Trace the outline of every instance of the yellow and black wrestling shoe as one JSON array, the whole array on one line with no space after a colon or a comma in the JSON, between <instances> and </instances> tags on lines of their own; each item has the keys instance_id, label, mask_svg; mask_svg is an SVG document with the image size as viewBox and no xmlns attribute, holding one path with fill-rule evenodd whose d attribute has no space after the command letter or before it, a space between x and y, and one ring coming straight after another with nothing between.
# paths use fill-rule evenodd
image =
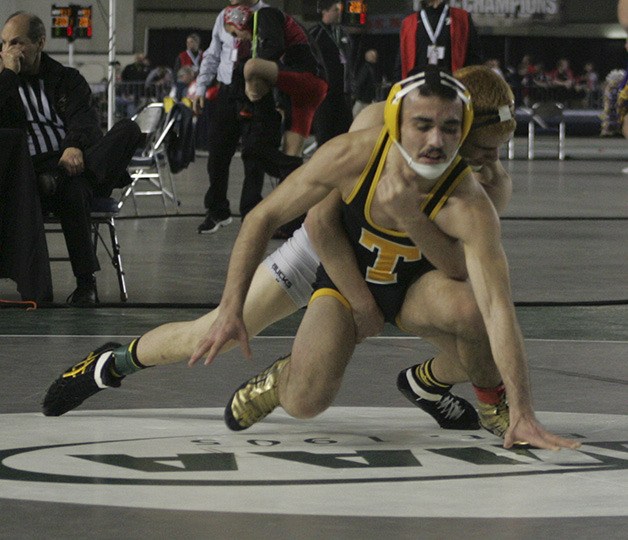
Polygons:
<instances>
[{"instance_id":1,"label":"yellow and black wrestling shoe","mask_svg":"<svg viewBox=\"0 0 628 540\"><path fill-rule=\"evenodd\" d=\"M119 387L123 377L115 377L111 371L113 356L113 350L119 348L121 344L109 342L96 349L80 362L67 369L61 376L52 383L47 392L43 402L43 414L47 416L59 416L77 407L85 400L104 388Z\"/></svg>"},{"instance_id":2,"label":"yellow and black wrestling shoe","mask_svg":"<svg viewBox=\"0 0 628 540\"><path fill-rule=\"evenodd\" d=\"M260 421L273 411L279 405L278 384L279 375L290 360L290 355L277 360L265 370L242 384L231 397L225 409L224 417L227 427L234 431L240 431L248 428Z\"/></svg>"}]
</instances>

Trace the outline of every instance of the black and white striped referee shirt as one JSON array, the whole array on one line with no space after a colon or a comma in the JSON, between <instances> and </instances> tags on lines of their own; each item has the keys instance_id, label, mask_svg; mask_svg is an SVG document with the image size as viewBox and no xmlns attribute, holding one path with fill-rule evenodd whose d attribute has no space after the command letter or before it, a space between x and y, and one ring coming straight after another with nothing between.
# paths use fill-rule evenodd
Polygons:
<instances>
[{"instance_id":1,"label":"black and white striped referee shirt","mask_svg":"<svg viewBox=\"0 0 628 540\"><path fill-rule=\"evenodd\" d=\"M39 155L59 150L66 133L63 122L49 101L44 90L44 82L40 79L20 79L19 92L25 111L27 122L29 152L31 156Z\"/></svg>"}]
</instances>

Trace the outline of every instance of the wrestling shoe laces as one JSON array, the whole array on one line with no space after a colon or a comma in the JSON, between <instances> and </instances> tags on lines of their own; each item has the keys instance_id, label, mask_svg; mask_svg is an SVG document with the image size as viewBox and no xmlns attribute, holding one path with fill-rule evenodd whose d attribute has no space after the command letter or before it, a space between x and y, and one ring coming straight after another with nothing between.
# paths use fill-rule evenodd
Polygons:
<instances>
[{"instance_id":1,"label":"wrestling shoe laces","mask_svg":"<svg viewBox=\"0 0 628 540\"><path fill-rule=\"evenodd\" d=\"M481 427L499 437L503 438L509 427L509 408L505 392L501 397L499 403L493 404L478 401L479 422Z\"/></svg>"},{"instance_id":2,"label":"wrestling shoe laces","mask_svg":"<svg viewBox=\"0 0 628 540\"><path fill-rule=\"evenodd\" d=\"M440 400L435 403L437 408L447 420L457 420L465 414L465 410L459 401L455 396L447 392Z\"/></svg>"},{"instance_id":3,"label":"wrestling shoe laces","mask_svg":"<svg viewBox=\"0 0 628 540\"><path fill-rule=\"evenodd\" d=\"M289 361L290 357L286 356L277 360L265 370L242 384L231 397L225 409L224 416L227 427L234 431L240 431L248 428L260 421L273 411L279 405L278 386L278 379L280 373Z\"/></svg>"},{"instance_id":4,"label":"wrestling shoe laces","mask_svg":"<svg viewBox=\"0 0 628 540\"><path fill-rule=\"evenodd\" d=\"M67 369L50 385L43 402L43 414L47 416L59 416L75 408L88 398L105 388L119 387L123 377L114 377L109 370L110 363L113 359L113 350L121 346L117 343L109 342L89 353L83 360Z\"/></svg>"},{"instance_id":5,"label":"wrestling shoe laces","mask_svg":"<svg viewBox=\"0 0 628 540\"><path fill-rule=\"evenodd\" d=\"M426 399L418 394L420 389L412 374L417 365L400 372L397 379L397 386L401 393L412 403L434 418L442 429L470 430L479 430L478 416L473 406L466 400L447 391L441 394L432 394L434 399Z\"/></svg>"}]
</instances>

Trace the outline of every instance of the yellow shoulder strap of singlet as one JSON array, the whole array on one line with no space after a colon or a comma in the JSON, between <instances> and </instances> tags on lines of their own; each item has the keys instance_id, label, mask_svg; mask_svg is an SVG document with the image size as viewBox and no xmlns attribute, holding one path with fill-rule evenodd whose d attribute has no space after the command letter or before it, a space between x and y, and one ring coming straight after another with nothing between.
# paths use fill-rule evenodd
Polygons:
<instances>
[{"instance_id":1,"label":"yellow shoulder strap of singlet","mask_svg":"<svg viewBox=\"0 0 628 540\"><path fill-rule=\"evenodd\" d=\"M348 204L349 204L357 194L367 175L373 166L377 157L379 151L382 145L385 142L388 135L388 129L384 126L381 131L371 153L369 160L360 175L354 187L348 197L343 201ZM383 153L382 158L385 160L387 152ZM388 137L388 141L389 146L392 140Z\"/></svg>"}]
</instances>

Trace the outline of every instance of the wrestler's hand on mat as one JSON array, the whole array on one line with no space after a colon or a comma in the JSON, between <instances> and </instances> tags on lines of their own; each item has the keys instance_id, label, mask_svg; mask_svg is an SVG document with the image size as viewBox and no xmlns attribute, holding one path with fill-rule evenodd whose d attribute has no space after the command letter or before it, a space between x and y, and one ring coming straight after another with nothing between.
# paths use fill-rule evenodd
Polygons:
<instances>
[{"instance_id":1,"label":"wrestler's hand on mat","mask_svg":"<svg viewBox=\"0 0 628 540\"><path fill-rule=\"evenodd\" d=\"M361 301L352 303L352 310L355 328L356 338L356 343L362 342L365 338L378 335L381 333L385 323L383 314L372 296L373 295L369 295Z\"/></svg>"},{"instance_id":2,"label":"wrestler's hand on mat","mask_svg":"<svg viewBox=\"0 0 628 540\"><path fill-rule=\"evenodd\" d=\"M543 449L555 450L556 451L562 448L568 448L572 449L580 447L581 444L577 441L556 435L546 430L536 419L533 414L522 415L516 416L511 408L510 415L510 426L505 434L503 448L510 448L516 444L524 444Z\"/></svg>"},{"instance_id":3,"label":"wrestler's hand on mat","mask_svg":"<svg viewBox=\"0 0 628 540\"><path fill-rule=\"evenodd\" d=\"M203 357L205 357L204 365L209 365L220 352L225 345L231 341L239 342L244 356L248 359L252 357L249 341L248 334L242 317L237 315L230 315L220 313L205 336L199 340L193 353L188 363L191 366Z\"/></svg>"}]
</instances>

